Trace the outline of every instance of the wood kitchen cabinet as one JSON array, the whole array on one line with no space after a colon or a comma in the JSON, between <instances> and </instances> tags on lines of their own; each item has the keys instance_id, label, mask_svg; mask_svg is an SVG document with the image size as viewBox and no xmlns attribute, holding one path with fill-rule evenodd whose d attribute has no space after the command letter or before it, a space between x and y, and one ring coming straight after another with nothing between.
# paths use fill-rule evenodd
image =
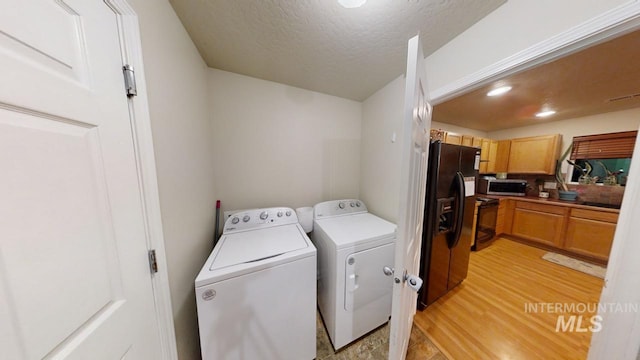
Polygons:
<instances>
[{"instance_id":1,"label":"wood kitchen cabinet","mask_svg":"<svg viewBox=\"0 0 640 360\"><path fill-rule=\"evenodd\" d=\"M618 214L591 210L572 208L568 222L565 242L563 248L569 251L599 259L605 261L608 259L613 239L618 218Z\"/></svg>"},{"instance_id":2,"label":"wood kitchen cabinet","mask_svg":"<svg viewBox=\"0 0 640 360\"><path fill-rule=\"evenodd\" d=\"M463 135L462 134L461 145L466 146L473 146L474 141L474 137L469 135Z\"/></svg>"},{"instance_id":3,"label":"wood kitchen cabinet","mask_svg":"<svg viewBox=\"0 0 640 360\"><path fill-rule=\"evenodd\" d=\"M508 172L508 168L509 156L510 152L511 140L502 140L498 141L494 140L490 140L487 167L487 173Z\"/></svg>"},{"instance_id":4,"label":"wood kitchen cabinet","mask_svg":"<svg viewBox=\"0 0 640 360\"><path fill-rule=\"evenodd\" d=\"M460 134L450 132L446 131L444 139L444 143L457 145L461 145L463 136Z\"/></svg>"},{"instance_id":5,"label":"wood kitchen cabinet","mask_svg":"<svg viewBox=\"0 0 640 360\"><path fill-rule=\"evenodd\" d=\"M510 140L510 145L507 172L511 173L528 174L545 174L552 175L555 173L556 163L560 151L561 141L561 135L551 135L530 137L514 139Z\"/></svg>"},{"instance_id":6,"label":"wood kitchen cabinet","mask_svg":"<svg viewBox=\"0 0 640 360\"><path fill-rule=\"evenodd\" d=\"M502 140L498 141L489 139L479 138L477 143L481 150L481 161L479 170L480 174L494 174L500 172L507 172L508 168L509 154L511 140Z\"/></svg>"},{"instance_id":7,"label":"wood kitchen cabinet","mask_svg":"<svg viewBox=\"0 0 640 360\"><path fill-rule=\"evenodd\" d=\"M496 173L496 155L498 147L498 141L494 140L489 140L488 148L487 167L486 172L489 173Z\"/></svg>"},{"instance_id":8,"label":"wood kitchen cabinet","mask_svg":"<svg viewBox=\"0 0 640 360\"><path fill-rule=\"evenodd\" d=\"M463 142L463 138L468 138L467 142L472 143L473 139L471 136L458 134L453 132L445 131L441 129L431 129L430 134L430 140L440 140L444 143L452 144L457 145L462 145Z\"/></svg>"},{"instance_id":9,"label":"wood kitchen cabinet","mask_svg":"<svg viewBox=\"0 0 640 360\"><path fill-rule=\"evenodd\" d=\"M511 144L511 140L501 140L497 142L495 158L495 172L508 172L508 167L510 152Z\"/></svg>"},{"instance_id":10,"label":"wood kitchen cabinet","mask_svg":"<svg viewBox=\"0 0 640 360\"><path fill-rule=\"evenodd\" d=\"M480 174L492 174L503 172L518 174L555 174L556 162L559 155L561 143L561 135L551 135L530 137L507 140L494 140L440 130L432 129L431 134L432 139L441 139L444 143L468 146L473 146L481 148Z\"/></svg>"},{"instance_id":11,"label":"wood kitchen cabinet","mask_svg":"<svg viewBox=\"0 0 640 360\"><path fill-rule=\"evenodd\" d=\"M511 233L512 220L513 206L513 200L504 198L499 200L499 205L497 214L496 227L495 231L497 236L507 233Z\"/></svg>"},{"instance_id":12,"label":"wood kitchen cabinet","mask_svg":"<svg viewBox=\"0 0 640 360\"><path fill-rule=\"evenodd\" d=\"M565 224L565 220L569 212L569 208L564 206L558 206L521 201L516 201L512 222L511 234L522 238L531 241L554 247L561 248L563 244L563 239Z\"/></svg>"},{"instance_id":13,"label":"wood kitchen cabinet","mask_svg":"<svg viewBox=\"0 0 640 360\"><path fill-rule=\"evenodd\" d=\"M618 219L618 213L607 211L594 210L582 207L576 207L531 201L512 200L505 202L504 211L504 225L500 228L500 207L498 214L498 222L496 226L496 233L503 232L512 236L543 245L546 249L550 247L601 262L607 262L610 252Z\"/></svg>"},{"instance_id":14,"label":"wood kitchen cabinet","mask_svg":"<svg viewBox=\"0 0 640 360\"><path fill-rule=\"evenodd\" d=\"M490 160L490 153L491 141L490 139L480 138L480 144L481 152L479 172L481 174L485 174L489 173L488 165Z\"/></svg>"}]
</instances>

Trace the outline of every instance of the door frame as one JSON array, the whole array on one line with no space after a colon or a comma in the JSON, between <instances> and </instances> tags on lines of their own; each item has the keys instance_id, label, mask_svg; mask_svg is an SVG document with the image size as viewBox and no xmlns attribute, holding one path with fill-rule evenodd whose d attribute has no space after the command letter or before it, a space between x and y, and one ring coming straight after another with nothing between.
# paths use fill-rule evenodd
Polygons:
<instances>
[{"instance_id":1,"label":"door frame","mask_svg":"<svg viewBox=\"0 0 640 360\"><path fill-rule=\"evenodd\" d=\"M115 13L116 17L121 49L122 63L131 65L135 72L137 91L137 96L128 98L128 105L138 177L138 185L140 190L145 224L145 236L148 249L154 249L158 266L158 271L150 277L153 292L155 313L158 326L162 358L166 359L177 360L177 351L169 284L163 231L153 143L142 52L142 47L137 14L126 0L104 0L105 4ZM123 92L121 96L125 96L123 84Z\"/></svg>"},{"instance_id":2,"label":"door frame","mask_svg":"<svg viewBox=\"0 0 640 360\"><path fill-rule=\"evenodd\" d=\"M633 0L603 13L583 23L458 80L432 91L430 95L433 105L441 103L510 75L565 56L591 46L640 29L640 0ZM640 298L640 280L635 280L622 274L640 274L640 263L629 254L637 254L640 249L640 245L635 238L640 230L640 224L633 220L640 218L640 183L631 181L627 186L617 226L600 302L605 303L617 302L624 304ZM640 347L640 313L599 313L604 318L602 331L593 333L589 353L589 359L607 358L634 359L638 356ZM632 175L640 177L640 164L636 161L632 167ZM640 137L635 145L634 156L640 160Z\"/></svg>"}]
</instances>

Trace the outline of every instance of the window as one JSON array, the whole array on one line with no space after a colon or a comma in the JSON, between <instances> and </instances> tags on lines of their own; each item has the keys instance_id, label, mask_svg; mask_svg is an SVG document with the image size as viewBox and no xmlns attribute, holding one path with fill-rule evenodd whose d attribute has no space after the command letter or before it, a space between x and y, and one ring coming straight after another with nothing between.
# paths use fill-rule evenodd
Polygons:
<instances>
[{"instance_id":1,"label":"window","mask_svg":"<svg viewBox=\"0 0 640 360\"><path fill-rule=\"evenodd\" d=\"M571 172L571 182L577 182L586 184L595 183L601 183L611 185L615 184L626 185L626 181L630 165L637 134L637 131L623 132L574 137L571 158L576 165Z\"/></svg>"},{"instance_id":2,"label":"window","mask_svg":"<svg viewBox=\"0 0 640 360\"><path fill-rule=\"evenodd\" d=\"M615 184L626 185L626 182L631 161L631 158L615 158L613 159L588 159L590 160L580 159L575 161L576 166L574 166L571 178L571 182L586 183L603 183L611 185ZM588 177L579 178L589 170Z\"/></svg>"}]
</instances>

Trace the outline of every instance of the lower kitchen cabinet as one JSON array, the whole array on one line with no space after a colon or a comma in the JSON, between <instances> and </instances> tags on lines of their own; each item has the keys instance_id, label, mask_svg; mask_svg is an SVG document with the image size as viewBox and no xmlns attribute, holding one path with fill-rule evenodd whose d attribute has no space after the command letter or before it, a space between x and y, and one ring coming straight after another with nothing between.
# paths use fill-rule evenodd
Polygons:
<instances>
[{"instance_id":1,"label":"lower kitchen cabinet","mask_svg":"<svg viewBox=\"0 0 640 360\"><path fill-rule=\"evenodd\" d=\"M510 209L513 201L509 199L500 199L497 215L496 226L496 235L500 235L505 233L509 233L511 228L511 222L512 214L509 213L514 210Z\"/></svg>"},{"instance_id":2,"label":"lower kitchen cabinet","mask_svg":"<svg viewBox=\"0 0 640 360\"><path fill-rule=\"evenodd\" d=\"M609 256L619 214L580 209L571 209L571 214L568 220L567 230L564 248L569 251L606 261Z\"/></svg>"},{"instance_id":3,"label":"lower kitchen cabinet","mask_svg":"<svg viewBox=\"0 0 640 360\"><path fill-rule=\"evenodd\" d=\"M550 247L604 262L608 260L609 255L613 240L618 217L618 213L586 209L560 205L514 200L515 205L505 207L505 220L504 232L519 238ZM510 208L514 210L509 214Z\"/></svg>"},{"instance_id":4,"label":"lower kitchen cabinet","mask_svg":"<svg viewBox=\"0 0 640 360\"><path fill-rule=\"evenodd\" d=\"M563 242L563 233L565 221L569 208L562 206L553 206L528 202L517 201L514 210L512 228L511 234L531 241L536 242L555 247L561 247Z\"/></svg>"}]
</instances>

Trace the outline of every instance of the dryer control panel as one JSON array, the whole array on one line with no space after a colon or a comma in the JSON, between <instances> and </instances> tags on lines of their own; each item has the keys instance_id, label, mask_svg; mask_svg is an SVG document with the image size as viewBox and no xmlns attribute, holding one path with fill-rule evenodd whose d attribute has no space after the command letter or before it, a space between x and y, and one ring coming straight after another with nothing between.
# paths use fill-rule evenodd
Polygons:
<instances>
[{"instance_id":1,"label":"dryer control panel","mask_svg":"<svg viewBox=\"0 0 640 360\"><path fill-rule=\"evenodd\" d=\"M364 213L368 212L366 207L364 203L357 199L344 199L342 200L335 200L319 203L314 206L314 217L315 219L328 217L332 216L349 215L357 213Z\"/></svg>"},{"instance_id":2,"label":"dryer control panel","mask_svg":"<svg viewBox=\"0 0 640 360\"><path fill-rule=\"evenodd\" d=\"M296 213L293 209L284 207L278 207L274 208L268 208L245 210L231 214L225 222L223 233L227 233L252 229L291 224L298 224L298 219Z\"/></svg>"}]
</instances>

